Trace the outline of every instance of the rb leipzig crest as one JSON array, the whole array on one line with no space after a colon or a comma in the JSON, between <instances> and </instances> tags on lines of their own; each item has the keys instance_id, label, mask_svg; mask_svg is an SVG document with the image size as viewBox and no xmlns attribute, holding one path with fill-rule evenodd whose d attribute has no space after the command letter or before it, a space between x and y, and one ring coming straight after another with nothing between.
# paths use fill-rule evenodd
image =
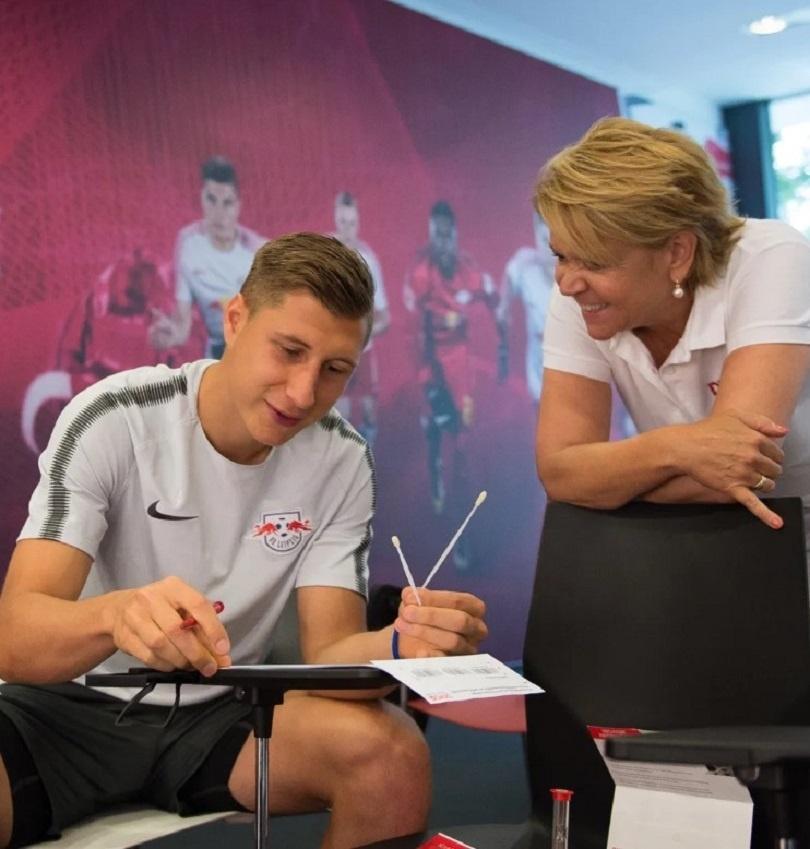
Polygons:
<instances>
[{"instance_id":1,"label":"rb leipzig crest","mask_svg":"<svg viewBox=\"0 0 810 849\"><path fill-rule=\"evenodd\" d=\"M284 512L262 514L260 523L253 526L252 538L262 537L265 545L274 551L281 553L291 552L299 546L305 533L312 533L312 528L309 519L302 520L300 511L288 511Z\"/></svg>"}]
</instances>

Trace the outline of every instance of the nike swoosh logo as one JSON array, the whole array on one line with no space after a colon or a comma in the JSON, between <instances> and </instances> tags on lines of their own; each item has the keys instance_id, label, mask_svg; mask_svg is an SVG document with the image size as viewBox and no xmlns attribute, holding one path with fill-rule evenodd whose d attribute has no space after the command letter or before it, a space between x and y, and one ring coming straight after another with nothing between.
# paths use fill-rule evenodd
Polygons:
<instances>
[{"instance_id":1,"label":"nike swoosh logo","mask_svg":"<svg viewBox=\"0 0 810 849\"><path fill-rule=\"evenodd\" d=\"M171 521L182 521L199 518L196 516L181 516L165 514L157 510L158 501L155 501L147 507L147 514L154 518Z\"/></svg>"}]
</instances>

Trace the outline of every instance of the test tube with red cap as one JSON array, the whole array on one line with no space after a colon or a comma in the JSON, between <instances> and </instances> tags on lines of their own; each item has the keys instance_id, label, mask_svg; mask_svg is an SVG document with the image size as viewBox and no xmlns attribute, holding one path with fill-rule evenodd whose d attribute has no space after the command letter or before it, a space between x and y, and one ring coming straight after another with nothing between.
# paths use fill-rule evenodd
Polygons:
<instances>
[{"instance_id":1,"label":"test tube with red cap","mask_svg":"<svg viewBox=\"0 0 810 849\"><path fill-rule=\"evenodd\" d=\"M568 849L568 843L570 808L570 801L574 792L568 789L552 788L550 791L553 801L552 817L551 840L550 849Z\"/></svg>"}]
</instances>

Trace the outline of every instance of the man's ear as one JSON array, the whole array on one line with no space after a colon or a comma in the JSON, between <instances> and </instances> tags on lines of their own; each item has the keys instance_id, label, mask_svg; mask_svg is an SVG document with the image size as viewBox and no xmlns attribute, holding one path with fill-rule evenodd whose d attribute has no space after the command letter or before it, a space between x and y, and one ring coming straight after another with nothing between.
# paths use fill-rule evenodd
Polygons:
<instances>
[{"instance_id":1,"label":"man's ear","mask_svg":"<svg viewBox=\"0 0 810 849\"><path fill-rule=\"evenodd\" d=\"M227 346L231 344L247 321L249 317L249 311L246 302L241 294L237 294L227 301L223 308L224 335Z\"/></svg>"}]
</instances>

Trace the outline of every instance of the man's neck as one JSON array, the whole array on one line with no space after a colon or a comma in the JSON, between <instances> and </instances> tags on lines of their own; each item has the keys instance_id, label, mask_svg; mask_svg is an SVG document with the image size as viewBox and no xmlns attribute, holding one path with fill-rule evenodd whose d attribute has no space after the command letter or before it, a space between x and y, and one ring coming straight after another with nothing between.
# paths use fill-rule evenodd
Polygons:
<instances>
[{"instance_id":1,"label":"man's neck","mask_svg":"<svg viewBox=\"0 0 810 849\"><path fill-rule=\"evenodd\" d=\"M206 437L215 450L227 459L241 465L259 465L270 455L272 447L260 444L253 440L244 428L239 426L240 421L227 389L223 364L219 362L209 366L203 374L199 389L197 402L198 414L201 426Z\"/></svg>"}]
</instances>

